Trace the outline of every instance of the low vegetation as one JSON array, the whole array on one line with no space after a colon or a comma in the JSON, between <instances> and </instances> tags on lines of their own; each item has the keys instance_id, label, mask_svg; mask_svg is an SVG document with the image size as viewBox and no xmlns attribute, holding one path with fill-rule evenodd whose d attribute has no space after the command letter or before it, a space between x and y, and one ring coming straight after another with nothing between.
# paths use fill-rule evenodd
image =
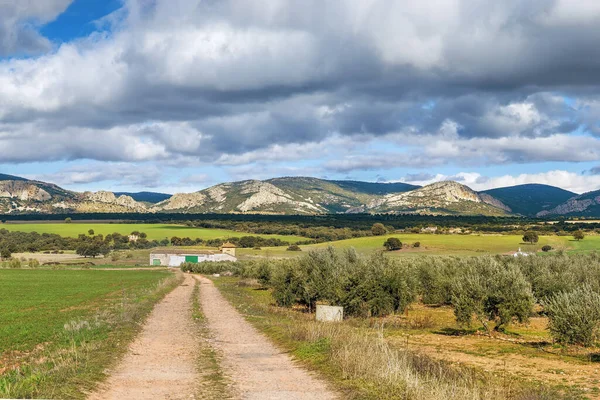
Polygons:
<instances>
[{"instance_id":1,"label":"low vegetation","mask_svg":"<svg viewBox=\"0 0 600 400\"><path fill-rule=\"evenodd\" d=\"M362 319L348 319L341 323L329 324L317 322L308 314L273 306L270 294L248 281L222 277L215 278L215 282L228 299L260 330L269 336L297 359L324 375L340 389L344 398L357 399L413 399L417 400L488 399L542 400L563 398L564 394L549 386L521 382L517 379L507 376L499 378L491 374L437 360L412 350L412 346L405 340L403 345L398 345L387 338L391 331L380 322L364 323Z\"/></svg>"},{"instance_id":2,"label":"low vegetation","mask_svg":"<svg viewBox=\"0 0 600 400\"><path fill-rule=\"evenodd\" d=\"M276 304L283 307L301 306L312 312L318 303L344 306L346 315L363 317L382 316L404 312L409 305L419 300L425 304L452 305L457 322L468 326L475 320L482 324L489 335L493 330L500 331L513 322L524 322L534 313L535 303L544 306L550 318L550 332L557 342L591 344L595 339L586 341L579 338L565 339L568 335L560 326L583 326L588 323L589 337L595 338L600 322L593 312L583 312L594 307L596 297L585 295L586 301L575 299L583 296L579 291L582 286L590 293L600 294L600 256L596 253L569 255L560 252L551 256L509 257L501 256L392 258L378 252L365 257L352 249L336 250L332 247L318 251L312 251L300 257L291 259L228 263L184 264L182 270L210 274L227 272L234 275L259 279L262 285L272 289L272 296Z\"/></svg>"}]
</instances>

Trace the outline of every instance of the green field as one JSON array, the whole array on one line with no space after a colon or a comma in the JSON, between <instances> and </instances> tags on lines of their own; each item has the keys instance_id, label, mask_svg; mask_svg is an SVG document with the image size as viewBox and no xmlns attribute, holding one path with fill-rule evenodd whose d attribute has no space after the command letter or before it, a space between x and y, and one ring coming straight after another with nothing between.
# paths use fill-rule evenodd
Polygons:
<instances>
[{"instance_id":1,"label":"green field","mask_svg":"<svg viewBox=\"0 0 600 400\"><path fill-rule=\"evenodd\" d=\"M164 294L168 287L161 288L158 284L168 278L174 282L173 275L165 271L133 271L5 270L0 269L0 381L0 398L10 397L79 398L84 397L82 390L103 376L103 371L125 347L138 329L137 321L145 315Z\"/></svg>"},{"instance_id":2,"label":"green field","mask_svg":"<svg viewBox=\"0 0 600 400\"><path fill-rule=\"evenodd\" d=\"M600 236L589 236L580 242L574 241L572 237L562 236L540 236L539 242L534 245L524 244L520 235L445 235L423 234L409 234L399 233L385 236L371 236L319 244L300 246L304 251L332 246L336 248L346 248L351 247L362 253L366 253L378 250L383 250L383 244L386 239L392 237L399 238L403 244L408 244L412 246L415 242L420 242L421 247L405 249L389 253L396 256L435 255L475 255L487 253L494 254L503 254L517 251L520 247L524 252L537 252L546 244L552 246L555 250L576 251L587 251L600 250ZM238 249L239 254L246 257L267 256L282 257L298 255L299 253L286 251L285 248L263 248L262 250Z\"/></svg>"},{"instance_id":3,"label":"green field","mask_svg":"<svg viewBox=\"0 0 600 400\"><path fill-rule=\"evenodd\" d=\"M299 241L306 240L306 238L298 236L254 234L222 229L195 228L182 225L170 224L120 224L98 223L34 223L14 224L6 223L0 225L0 227L12 231L47 233L58 234L65 237L76 237L80 234L86 234L91 229L97 234L105 235L114 233L129 234L134 231L143 232L147 234L149 240L161 240L167 238L169 239L174 236L183 237L188 237L194 239L199 238L207 240L212 239L224 239L232 237L255 236L278 239L292 243Z\"/></svg>"}]
</instances>

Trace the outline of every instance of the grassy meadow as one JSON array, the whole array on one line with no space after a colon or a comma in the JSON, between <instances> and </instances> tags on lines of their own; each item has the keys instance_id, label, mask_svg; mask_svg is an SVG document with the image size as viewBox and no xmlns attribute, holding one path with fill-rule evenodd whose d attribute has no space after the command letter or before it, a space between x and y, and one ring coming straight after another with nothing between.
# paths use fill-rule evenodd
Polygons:
<instances>
[{"instance_id":1,"label":"grassy meadow","mask_svg":"<svg viewBox=\"0 0 600 400\"><path fill-rule=\"evenodd\" d=\"M78 223L74 222L72 223L24 223L12 224L10 223L0 224L0 227L12 231L47 233L58 234L65 237L76 237L80 234L86 234L90 229L94 230L96 235L100 234L105 235L115 233L119 233L123 235L129 234L134 231L143 232L147 234L149 240L161 240L167 238L169 239L174 236L181 237L188 237L194 239L200 238L205 240L216 239L225 239L230 237L255 236L278 239L292 243L307 239L299 236L283 235L274 235L254 234L222 229L197 228L174 224L142 224Z\"/></svg>"},{"instance_id":2,"label":"grassy meadow","mask_svg":"<svg viewBox=\"0 0 600 400\"><path fill-rule=\"evenodd\" d=\"M139 329L139 323L151 309L175 284L177 280L173 274L165 271L109 271L87 270L22 270L0 269L0 366L0 398L85 398L84 391L104 377L104 371L121 354L126 350L128 343Z\"/></svg>"},{"instance_id":3,"label":"grassy meadow","mask_svg":"<svg viewBox=\"0 0 600 400\"><path fill-rule=\"evenodd\" d=\"M517 251L520 247L524 252L539 252L544 245L550 245L556 250L562 250L572 252L580 252L600 250L600 236L587 236L584 240L576 241L569 236L540 236L538 244L524 244L521 235L446 235L398 233L384 236L370 236L317 244L300 246L303 252L332 246L336 248L354 248L360 253L368 253L384 249L383 244L386 239L392 237L399 238L403 244L409 246L399 251L388 252L393 256L444 255L470 256L485 254L505 254ZM269 257L291 257L303 253L287 251L283 248L272 247L259 250L249 249L238 249L238 253L244 258ZM419 249L411 246L416 242L420 243Z\"/></svg>"}]
</instances>

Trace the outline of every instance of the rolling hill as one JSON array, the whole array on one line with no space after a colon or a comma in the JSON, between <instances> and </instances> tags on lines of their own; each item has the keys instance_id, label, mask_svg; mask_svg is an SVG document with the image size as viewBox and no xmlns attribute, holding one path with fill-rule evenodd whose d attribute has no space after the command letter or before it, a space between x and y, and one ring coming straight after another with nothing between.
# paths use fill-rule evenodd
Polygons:
<instances>
[{"instance_id":1,"label":"rolling hill","mask_svg":"<svg viewBox=\"0 0 600 400\"><path fill-rule=\"evenodd\" d=\"M577 196L577 194L563 189L547 185L539 184L526 184L509 187L499 188L489 190L482 192L499 200L511 209L513 213L529 216L533 216L546 210L550 210L565 202L571 198Z\"/></svg>"},{"instance_id":2,"label":"rolling hill","mask_svg":"<svg viewBox=\"0 0 600 400\"><path fill-rule=\"evenodd\" d=\"M0 214L53 213L234 213L291 214L308 215L338 213L389 213L499 216L516 214L542 217L560 215L600 216L600 191L588 193L580 196L562 189L546 185L529 184L477 192L462 184L451 181L439 182L422 187L401 183L380 183L352 181L326 180L308 177L284 177L265 180L251 180L224 183L192 193L180 193L172 195L150 192L131 193L125 192L114 193L106 191L80 193L67 190L53 184L0 173Z\"/></svg>"},{"instance_id":3,"label":"rolling hill","mask_svg":"<svg viewBox=\"0 0 600 400\"><path fill-rule=\"evenodd\" d=\"M253 180L221 184L192 194L176 194L168 200L157 204L153 207L154 211L206 213L210 212L229 213L311 214L336 213L403 213L436 214L492 215L507 215L507 208L501 202L488 196L484 198L469 188L456 182L440 182L420 188L412 185L389 183L369 183L350 181L333 181L304 177L287 177L260 181Z\"/></svg>"},{"instance_id":4,"label":"rolling hill","mask_svg":"<svg viewBox=\"0 0 600 400\"><path fill-rule=\"evenodd\" d=\"M565 215L566 216L583 216L596 217L600 216L600 190L596 191L588 192L581 195L575 196L549 210L544 210L536 214L538 217L557 216Z\"/></svg>"}]
</instances>

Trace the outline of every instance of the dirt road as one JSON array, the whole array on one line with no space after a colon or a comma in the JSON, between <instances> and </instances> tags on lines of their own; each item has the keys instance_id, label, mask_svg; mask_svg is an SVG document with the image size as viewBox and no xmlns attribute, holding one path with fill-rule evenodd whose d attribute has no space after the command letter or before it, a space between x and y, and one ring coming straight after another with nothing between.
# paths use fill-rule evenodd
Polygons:
<instances>
[{"instance_id":1,"label":"dirt road","mask_svg":"<svg viewBox=\"0 0 600 400\"><path fill-rule=\"evenodd\" d=\"M287 400L300 399L334 399L338 397L327 388L325 384L298 366L294 364L288 355L284 354L273 345L248 322L226 301L210 280L196 275L201 284L200 291L200 302L210 330L214 336L215 345L222 356L222 367L233 382L235 395L243 399L255 399L268 400L283 399Z\"/></svg>"},{"instance_id":2,"label":"dirt road","mask_svg":"<svg viewBox=\"0 0 600 400\"><path fill-rule=\"evenodd\" d=\"M114 372L98 391L90 396L89 400L124 399L194 399L197 391L198 377L196 367L196 358L198 354L198 343L197 332L191 316L191 298L194 286L194 279L187 274L184 282L165 297L152 311L141 333L131 346L128 353Z\"/></svg>"}]
</instances>

